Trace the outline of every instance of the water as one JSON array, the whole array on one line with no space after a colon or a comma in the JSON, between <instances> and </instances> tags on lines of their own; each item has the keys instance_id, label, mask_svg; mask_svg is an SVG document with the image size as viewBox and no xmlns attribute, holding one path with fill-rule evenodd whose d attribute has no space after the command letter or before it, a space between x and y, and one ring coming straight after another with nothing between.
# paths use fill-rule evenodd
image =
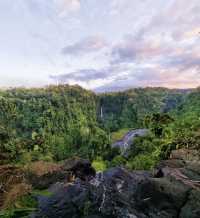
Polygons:
<instances>
[{"instance_id":1,"label":"water","mask_svg":"<svg viewBox=\"0 0 200 218\"><path fill-rule=\"evenodd\" d=\"M102 188L103 190L101 204L100 203L99 211L103 211L102 210L104 207L106 196L106 187L104 183L104 173L102 172L98 172L95 177L95 178L90 181L90 184L94 185L96 187L100 187L98 186L102 185Z\"/></svg>"},{"instance_id":2,"label":"water","mask_svg":"<svg viewBox=\"0 0 200 218\"><path fill-rule=\"evenodd\" d=\"M120 149L123 154L128 150L132 143L133 143L134 139L135 138L139 136L145 136L148 132L148 130L146 129L135 129L137 130L132 130L125 134L123 138L120 140L111 145L112 147L116 147L120 148Z\"/></svg>"}]
</instances>

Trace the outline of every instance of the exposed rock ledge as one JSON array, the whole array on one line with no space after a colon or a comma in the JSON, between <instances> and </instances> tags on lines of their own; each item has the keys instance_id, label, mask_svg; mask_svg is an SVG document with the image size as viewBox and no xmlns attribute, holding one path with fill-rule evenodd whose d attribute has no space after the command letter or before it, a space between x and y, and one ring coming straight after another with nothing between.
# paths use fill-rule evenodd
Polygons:
<instances>
[{"instance_id":1,"label":"exposed rock ledge","mask_svg":"<svg viewBox=\"0 0 200 218\"><path fill-rule=\"evenodd\" d=\"M98 174L91 180L82 180L78 178L72 183L56 183L48 189L53 192L52 196L41 199L39 208L36 213L31 215L31 217L38 218L44 217L51 218L79 218L83 217L90 218L200 218L200 160L198 152L189 150L179 150L172 152L171 159L161 162L153 172L139 171L131 172L123 168L113 168L103 173Z\"/></svg>"}]
</instances>

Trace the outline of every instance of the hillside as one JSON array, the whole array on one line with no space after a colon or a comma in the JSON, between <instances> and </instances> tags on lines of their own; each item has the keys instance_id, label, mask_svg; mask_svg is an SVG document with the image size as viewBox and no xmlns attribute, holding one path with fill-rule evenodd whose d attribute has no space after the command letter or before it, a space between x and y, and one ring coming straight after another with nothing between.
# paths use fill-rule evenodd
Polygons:
<instances>
[{"instance_id":1,"label":"hillside","mask_svg":"<svg viewBox=\"0 0 200 218\"><path fill-rule=\"evenodd\" d=\"M168 112L174 109L183 102L185 97L191 90L172 90L164 88L139 88L135 89L131 89L123 92L106 93L98 95L99 101L99 115L102 111L103 116L101 120L105 128L111 131L115 131L122 128L142 128L143 124L144 117L149 114L158 113Z\"/></svg>"},{"instance_id":2,"label":"hillside","mask_svg":"<svg viewBox=\"0 0 200 218\"><path fill-rule=\"evenodd\" d=\"M36 160L42 158L60 160L64 159L73 155L77 155L92 159L99 155L107 144L109 144L108 137L108 133L125 128L140 128L144 126L143 122L146 115L156 113L169 111L173 109L182 102L186 95L183 91L158 88L134 89L122 92L110 93L97 95L78 86L67 86L53 86L41 89L13 89L0 92L0 104L1 110L0 114L1 126L1 161L5 162L10 157L14 161Z\"/></svg>"},{"instance_id":3,"label":"hillside","mask_svg":"<svg viewBox=\"0 0 200 218\"><path fill-rule=\"evenodd\" d=\"M82 155L89 158L103 146L106 142L106 133L98 127L96 116L96 98L94 93L75 86L57 86L44 89L14 89L2 92L1 91L0 105L1 109L0 113L1 127L1 156L5 155L5 159L9 156L17 160L22 158L26 159L33 158L37 159L41 156L45 158L61 160L72 155Z\"/></svg>"}]
</instances>

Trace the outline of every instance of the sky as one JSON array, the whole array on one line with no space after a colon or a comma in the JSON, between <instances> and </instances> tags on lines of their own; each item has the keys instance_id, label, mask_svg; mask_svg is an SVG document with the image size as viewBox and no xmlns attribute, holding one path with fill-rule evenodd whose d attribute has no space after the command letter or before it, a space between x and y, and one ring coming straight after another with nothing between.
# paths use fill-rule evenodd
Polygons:
<instances>
[{"instance_id":1,"label":"sky","mask_svg":"<svg viewBox=\"0 0 200 218\"><path fill-rule=\"evenodd\" d=\"M73 85L78 84L85 88L100 91L112 91L136 87L161 86L172 88L190 88L200 86L200 0L88 0L0 0L0 87L14 87L18 86L37 87L52 84L65 83Z\"/></svg>"}]
</instances>

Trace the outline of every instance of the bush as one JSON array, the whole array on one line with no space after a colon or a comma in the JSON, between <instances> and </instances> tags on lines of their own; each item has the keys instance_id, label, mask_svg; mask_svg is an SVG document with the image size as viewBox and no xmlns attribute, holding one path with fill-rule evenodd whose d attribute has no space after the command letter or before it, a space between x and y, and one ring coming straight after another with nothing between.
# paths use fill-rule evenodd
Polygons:
<instances>
[{"instance_id":1,"label":"bush","mask_svg":"<svg viewBox=\"0 0 200 218\"><path fill-rule=\"evenodd\" d=\"M125 166L127 161L126 160L123 156L119 155L115 157L114 157L112 161L111 162L111 167L120 166Z\"/></svg>"},{"instance_id":2,"label":"bush","mask_svg":"<svg viewBox=\"0 0 200 218\"><path fill-rule=\"evenodd\" d=\"M103 158L98 157L97 159L93 161L92 165L98 173L100 171L105 171L107 168L107 162L103 160L101 159Z\"/></svg>"},{"instance_id":3,"label":"bush","mask_svg":"<svg viewBox=\"0 0 200 218\"><path fill-rule=\"evenodd\" d=\"M129 168L133 170L147 170L152 169L155 165L157 161L157 159L151 155L149 154L140 154L142 155L138 155L134 158L128 161L127 166Z\"/></svg>"}]
</instances>

